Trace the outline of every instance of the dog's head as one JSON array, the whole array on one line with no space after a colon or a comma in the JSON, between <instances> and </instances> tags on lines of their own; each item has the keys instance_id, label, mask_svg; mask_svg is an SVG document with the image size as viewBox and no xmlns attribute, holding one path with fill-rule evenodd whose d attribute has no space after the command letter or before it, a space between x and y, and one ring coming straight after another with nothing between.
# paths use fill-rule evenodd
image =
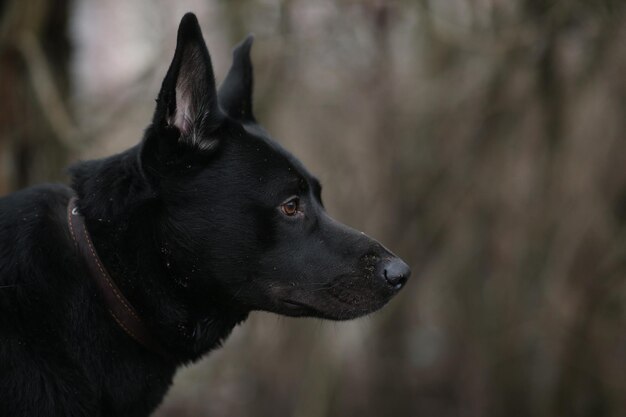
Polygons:
<instances>
[{"instance_id":1,"label":"dog's head","mask_svg":"<svg viewBox=\"0 0 626 417\"><path fill-rule=\"evenodd\" d=\"M153 184L160 202L157 239L161 249L163 261L172 278L185 288L194 303L201 303L208 295L221 297L251 310L264 310L292 316L313 316L332 319L348 319L372 312L382 306L403 287L410 274L409 266L375 240L332 219L323 208L320 183L298 160L274 142L255 120L252 109L252 67L250 59L251 36L235 49L232 67L218 92L216 88L210 57L195 16L188 14L181 21L175 55L159 94L153 122L142 144L141 161L146 176Z\"/></svg>"}]
</instances>

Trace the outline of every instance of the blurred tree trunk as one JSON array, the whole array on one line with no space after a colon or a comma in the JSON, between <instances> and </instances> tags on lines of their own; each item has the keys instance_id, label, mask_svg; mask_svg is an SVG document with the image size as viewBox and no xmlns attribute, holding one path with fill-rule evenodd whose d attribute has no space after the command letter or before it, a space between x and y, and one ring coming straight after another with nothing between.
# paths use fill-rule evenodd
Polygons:
<instances>
[{"instance_id":1,"label":"blurred tree trunk","mask_svg":"<svg viewBox=\"0 0 626 417\"><path fill-rule=\"evenodd\" d=\"M53 2L42 0L0 0L0 195L37 182L62 179L62 168L67 162L71 142L74 138L73 129L64 104L68 94L70 84L68 74L70 44L67 33L70 0L60 0Z\"/></svg>"}]
</instances>

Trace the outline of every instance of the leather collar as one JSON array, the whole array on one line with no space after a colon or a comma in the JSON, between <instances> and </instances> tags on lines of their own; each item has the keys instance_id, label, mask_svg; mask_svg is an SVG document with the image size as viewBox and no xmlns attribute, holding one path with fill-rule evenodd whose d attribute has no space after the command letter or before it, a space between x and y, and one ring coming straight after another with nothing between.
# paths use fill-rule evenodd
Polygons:
<instances>
[{"instance_id":1,"label":"leather collar","mask_svg":"<svg viewBox=\"0 0 626 417\"><path fill-rule=\"evenodd\" d=\"M87 265L92 277L96 281L109 312L112 317L122 330L137 342L146 348L164 357L168 357L164 349L154 338L140 318L138 314L108 273L96 251L82 215L81 215L77 206L77 198L70 198L67 208L67 219L71 236Z\"/></svg>"}]
</instances>

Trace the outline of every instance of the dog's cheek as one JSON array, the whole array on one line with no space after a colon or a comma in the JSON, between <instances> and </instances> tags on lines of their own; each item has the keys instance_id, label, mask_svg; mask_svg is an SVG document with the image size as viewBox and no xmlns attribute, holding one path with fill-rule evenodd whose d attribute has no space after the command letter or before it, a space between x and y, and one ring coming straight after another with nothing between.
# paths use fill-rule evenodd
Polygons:
<instances>
[{"instance_id":1,"label":"dog's cheek","mask_svg":"<svg viewBox=\"0 0 626 417\"><path fill-rule=\"evenodd\" d=\"M275 210L264 208L259 208L258 206L255 208L251 208L249 212L250 212L253 219L253 226L255 233L255 239L261 251L268 252L277 246L281 234L278 229L280 228L277 221Z\"/></svg>"}]
</instances>

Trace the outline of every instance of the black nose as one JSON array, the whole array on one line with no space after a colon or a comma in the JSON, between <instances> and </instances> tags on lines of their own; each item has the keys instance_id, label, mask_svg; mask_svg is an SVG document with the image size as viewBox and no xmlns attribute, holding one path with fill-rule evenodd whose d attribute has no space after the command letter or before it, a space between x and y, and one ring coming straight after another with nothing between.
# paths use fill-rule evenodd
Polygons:
<instances>
[{"instance_id":1,"label":"black nose","mask_svg":"<svg viewBox=\"0 0 626 417\"><path fill-rule=\"evenodd\" d=\"M385 262L383 267L383 271L384 277L388 283L396 289L402 288L408 279L411 273L409 266L405 262L398 258L394 258Z\"/></svg>"}]
</instances>

